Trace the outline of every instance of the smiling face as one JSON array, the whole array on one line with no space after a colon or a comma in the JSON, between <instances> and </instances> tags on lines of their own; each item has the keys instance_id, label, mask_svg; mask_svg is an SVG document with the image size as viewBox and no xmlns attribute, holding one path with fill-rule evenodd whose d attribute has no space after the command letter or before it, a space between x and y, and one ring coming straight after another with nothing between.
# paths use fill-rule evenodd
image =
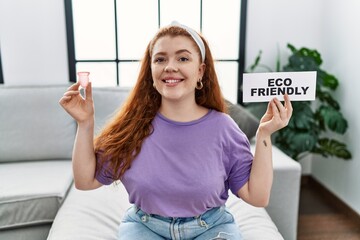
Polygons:
<instances>
[{"instance_id":1,"label":"smiling face","mask_svg":"<svg viewBox=\"0 0 360 240\"><path fill-rule=\"evenodd\" d=\"M168 36L164 36L157 40L152 50L151 61L151 68L153 81L156 88L162 97L162 101L191 101L195 102L195 89L198 80L202 78L205 68L205 64L200 62L200 53L195 43L189 38L185 36L178 36L174 37Z\"/></svg>"}]
</instances>

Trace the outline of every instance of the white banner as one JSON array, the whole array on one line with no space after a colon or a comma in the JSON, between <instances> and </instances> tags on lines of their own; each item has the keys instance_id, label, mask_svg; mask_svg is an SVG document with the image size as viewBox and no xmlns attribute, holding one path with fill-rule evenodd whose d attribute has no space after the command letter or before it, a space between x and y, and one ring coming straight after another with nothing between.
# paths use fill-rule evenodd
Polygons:
<instances>
[{"instance_id":1,"label":"white banner","mask_svg":"<svg viewBox=\"0 0 360 240\"><path fill-rule=\"evenodd\" d=\"M258 73L243 73L243 102L267 102L276 97L282 101L284 94L288 94L291 101L311 101L315 100L316 84L316 71L306 71L302 72L280 72Z\"/></svg>"}]
</instances>

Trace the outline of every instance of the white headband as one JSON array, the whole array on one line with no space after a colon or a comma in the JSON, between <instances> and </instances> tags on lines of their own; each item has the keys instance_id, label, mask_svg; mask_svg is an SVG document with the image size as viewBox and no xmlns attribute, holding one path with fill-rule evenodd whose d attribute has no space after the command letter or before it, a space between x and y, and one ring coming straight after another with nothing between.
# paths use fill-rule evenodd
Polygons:
<instances>
[{"instance_id":1,"label":"white headband","mask_svg":"<svg viewBox=\"0 0 360 240\"><path fill-rule=\"evenodd\" d=\"M198 33L192 29L186 26L181 24L176 21L172 21L174 22L171 22L170 26L176 26L185 29L191 36L198 46L199 47L202 59L202 62L204 62L205 58L205 47L204 43Z\"/></svg>"}]
</instances>

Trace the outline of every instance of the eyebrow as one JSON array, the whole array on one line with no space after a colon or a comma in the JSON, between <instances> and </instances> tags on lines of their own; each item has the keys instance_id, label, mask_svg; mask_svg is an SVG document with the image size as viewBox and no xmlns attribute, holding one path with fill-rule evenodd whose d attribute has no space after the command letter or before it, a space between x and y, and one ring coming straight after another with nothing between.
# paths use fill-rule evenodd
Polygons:
<instances>
[{"instance_id":1,"label":"eyebrow","mask_svg":"<svg viewBox=\"0 0 360 240\"><path fill-rule=\"evenodd\" d=\"M175 54L180 54L184 52L191 54L192 54L189 50L185 49L181 49L177 51L176 50ZM166 55L166 52L158 52L154 54L154 56L157 55Z\"/></svg>"}]
</instances>

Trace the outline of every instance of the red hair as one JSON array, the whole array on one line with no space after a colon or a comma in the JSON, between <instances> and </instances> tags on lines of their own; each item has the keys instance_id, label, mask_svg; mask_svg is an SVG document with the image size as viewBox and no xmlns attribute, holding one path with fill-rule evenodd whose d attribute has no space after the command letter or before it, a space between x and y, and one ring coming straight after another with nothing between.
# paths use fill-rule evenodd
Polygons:
<instances>
[{"instance_id":1,"label":"red hair","mask_svg":"<svg viewBox=\"0 0 360 240\"><path fill-rule=\"evenodd\" d=\"M141 63L141 67L136 84L130 94L128 98L120 110L103 129L100 133L94 140L95 152L102 152L102 165L107 158L110 163L115 179L121 179L126 170L130 168L132 162L140 152L143 141L152 133L152 121L160 108L161 102L161 96L153 86L153 82L151 70L151 56L154 45L159 38L166 36L185 36L189 38L196 44L190 35L185 29L175 26L171 26L160 29L159 31L148 45ZM205 39L200 34L205 46L205 60L206 68L202 79L203 83L203 89L195 91L195 97L196 103L204 107L222 112L226 112L226 106L220 88L215 70L214 63L209 47ZM200 50L198 50L200 57Z\"/></svg>"}]
</instances>

